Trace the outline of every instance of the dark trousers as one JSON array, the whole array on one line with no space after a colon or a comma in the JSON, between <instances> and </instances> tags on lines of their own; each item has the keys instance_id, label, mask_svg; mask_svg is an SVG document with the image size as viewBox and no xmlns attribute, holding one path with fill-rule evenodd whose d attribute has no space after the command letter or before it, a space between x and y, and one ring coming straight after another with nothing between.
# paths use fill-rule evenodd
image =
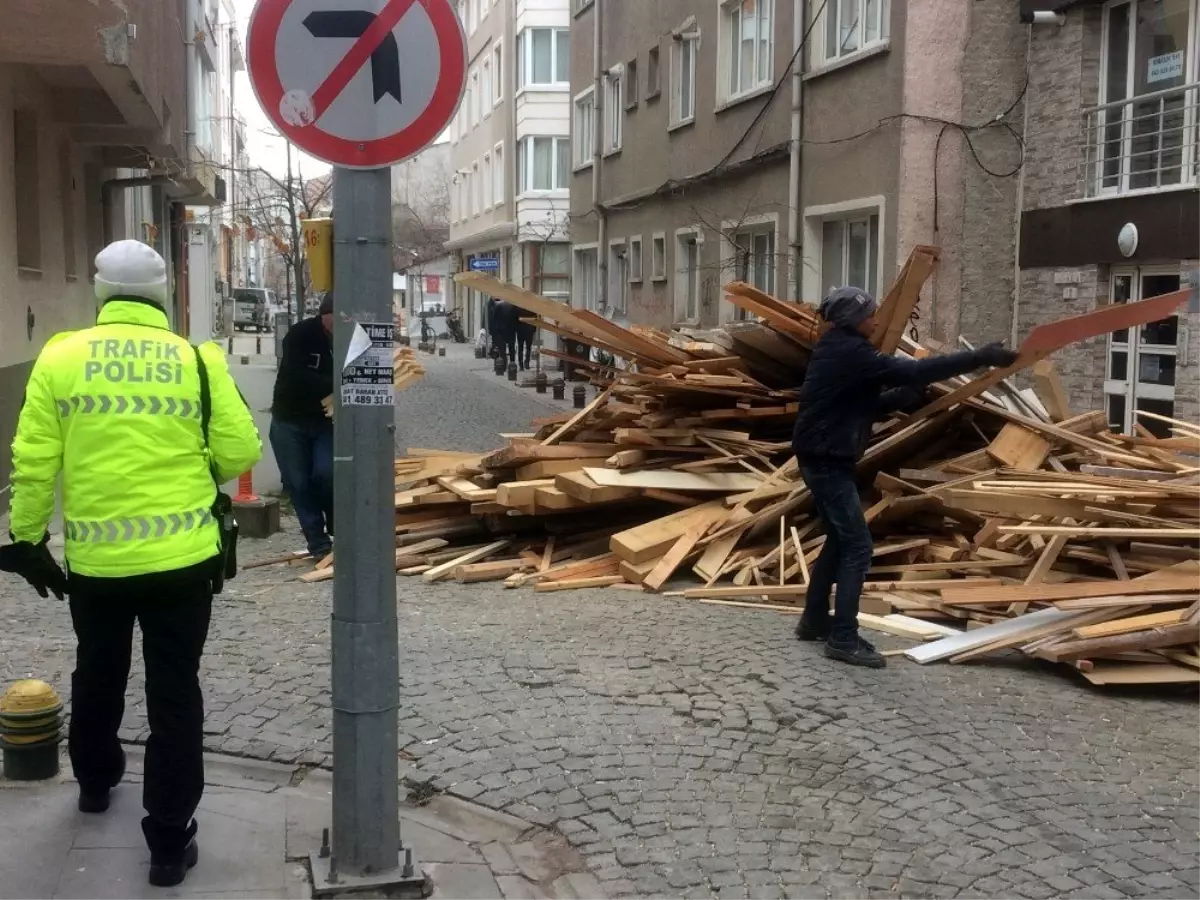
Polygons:
<instances>
[{"instance_id":1,"label":"dark trousers","mask_svg":"<svg viewBox=\"0 0 1200 900\"><path fill-rule=\"evenodd\" d=\"M854 465L850 462L824 461L800 464L801 473L814 501L815 510L825 527L826 541L811 573L803 618L815 629L828 628L829 601L835 581L837 586L830 642L850 648L857 646L858 635L857 618L864 579L871 562L873 545L856 486Z\"/></svg>"},{"instance_id":2,"label":"dark trousers","mask_svg":"<svg viewBox=\"0 0 1200 900\"><path fill-rule=\"evenodd\" d=\"M333 421L311 422L289 422L274 418L270 427L270 442L280 470L283 486L293 504L310 552L322 553L328 550L334 527L333 512Z\"/></svg>"},{"instance_id":3,"label":"dark trousers","mask_svg":"<svg viewBox=\"0 0 1200 900\"><path fill-rule=\"evenodd\" d=\"M499 351L503 358L506 368L509 363L517 362L516 339L516 335L514 331L504 331L497 334L497 343Z\"/></svg>"},{"instance_id":4,"label":"dark trousers","mask_svg":"<svg viewBox=\"0 0 1200 900\"><path fill-rule=\"evenodd\" d=\"M148 718L151 735L146 745L143 795L145 836L152 853L170 856L181 853L194 829L189 827L204 790L203 744L203 702L199 680L199 665L209 626L212 599L211 574L213 562L189 569L123 578L70 577L70 610L77 639L77 662L72 678L72 698L68 740L71 764L82 791L100 793L118 783L124 759L118 738L130 668L134 621L139 623L142 632Z\"/></svg>"},{"instance_id":5,"label":"dark trousers","mask_svg":"<svg viewBox=\"0 0 1200 900\"><path fill-rule=\"evenodd\" d=\"M523 370L528 370L530 367L532 343L532 335L518 333L516 338L517 342L517 360L519 367Z\"/></svg>"}]
</instances>

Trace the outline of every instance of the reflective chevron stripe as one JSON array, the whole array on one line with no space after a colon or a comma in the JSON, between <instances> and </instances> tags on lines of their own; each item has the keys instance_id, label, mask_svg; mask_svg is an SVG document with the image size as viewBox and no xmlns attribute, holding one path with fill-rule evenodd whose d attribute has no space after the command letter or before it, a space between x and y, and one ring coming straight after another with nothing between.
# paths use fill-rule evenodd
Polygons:
<instances>
[{"instance_id":1,"label":"reflective chevron stripe","mask_svg":"<svg viewBox=\"0 0 1200 900\"><path fill-rule=\"evenodd\" d=\"M179 513L172 513L164 516L134 517L105 520L65 520L65 531L67 539L75 542L109 543L171 536L201 528L215 521L209 509L200 509Z\"/></svg>"},{"instance_id":2,"label":"reflective chevron stripe","mask_svg":"<svg viewBox=\"0 0 1200 900\"><path fill-rule=\"evenodd\" d=\"M57 400L57 406L60 417L65 418L73 413L88 414L127 414L172 415L188 418L200 418L201 408L198 400L184 399L174 397L111 395L83 395L77 394L65 399Z\"/></svg>"}]
</instances>

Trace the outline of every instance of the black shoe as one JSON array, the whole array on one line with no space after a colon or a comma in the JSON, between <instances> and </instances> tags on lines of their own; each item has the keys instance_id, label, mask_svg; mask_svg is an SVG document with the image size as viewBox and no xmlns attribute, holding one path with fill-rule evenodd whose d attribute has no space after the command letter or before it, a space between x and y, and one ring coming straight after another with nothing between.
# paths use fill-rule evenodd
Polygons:
<instances>
[{"instance_id":1,"label":"black shoe","mask_svg":"<svg viewBox=\"0 0 1200 900\"><path fill-rule=\"evenodd\" d=\"M827 642L823 653L826 657L850 664L872 668L884 668L887 664L886 658L879 654L869 642L859 637L855 646L849 646Z\"/></svg>"},{"instance_id":2,"label":"black shoe","mask_svg":"<svg viewBox=\"0 0 1200 900\"><path fill-rule=\"evenodd\" d=\"M802 641L817 642L827 642L829 637L829 631L826 629L819 629L808 622L802 617L797 624L795 630L795 634L798 639Z\"/></svg>"},{"instance_id":3,"label":"black shoe","mask_svg":"<svg viewBox=\"0 0 1200 900\"><path fill-rule=\"evenodd\" d=\"M122 749L120 767L119 772L109 786L97 791L81 788L78 803L78 811L89 814L99 814L107 811L110 805L110 799L111 789L119 784L125 772L126 764L126 757Z\"/></svg>"},{"instance_id":4,"label":"black shoe","mask_svg":"<svg viewBox=\"0 0 1200 900\"><path fill-rule=\"evenodd\" d=\"M196 841L193 837L185 847L182 856L167 861L152 855L148 878L151 885L158 887L170 887L175 886L183 882L188 871L198 863L198 846Z\"/></svg>"}]
</instances>

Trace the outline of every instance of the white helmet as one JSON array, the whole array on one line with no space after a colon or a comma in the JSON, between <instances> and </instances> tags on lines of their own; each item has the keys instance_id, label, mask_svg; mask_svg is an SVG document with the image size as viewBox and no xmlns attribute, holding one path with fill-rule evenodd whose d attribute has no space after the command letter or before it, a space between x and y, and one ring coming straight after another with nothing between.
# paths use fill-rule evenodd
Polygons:
<instances>
[{"instance_id":1,"label":"white helmet","mask_svg":"<svg viewBox=\"0 0 1200 900\"><path fill-rule=\"evenodd\" d=\"M169 297L165 262L161 255L147 244L136 240L119 240L105 247L96 257L95 295L102 304L112 297L129 296L149 300L165 307Z\"/></svg>"}]
</instances>

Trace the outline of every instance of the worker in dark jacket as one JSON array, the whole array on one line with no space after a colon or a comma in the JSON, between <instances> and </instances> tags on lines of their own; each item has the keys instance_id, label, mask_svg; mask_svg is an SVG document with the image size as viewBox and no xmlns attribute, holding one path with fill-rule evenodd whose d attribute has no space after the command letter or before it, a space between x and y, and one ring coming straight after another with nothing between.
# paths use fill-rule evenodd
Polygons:
<instances>
[{"instance_id":1,"label":"worker in dark jacket","mask_svg":"<svg viewBox=\"0 0 1200 900\"><path fill-rule=\"evenodd\" d=\"M522 321L518 312L516 327L517 360L520 370L529 370L531 363L531 353L533 341L537 331L536 326L531 323Z\"/></svg>"},{"instance_id":2,"label":"worker in dark jacket","mask_svg":"<svg viewBox=\"0 0 1200 900\"><path fill-rule=\"evenodd\" d=\"M811 574L804 613L795 631L801 640L825 642L825 656L852 664L880 668L887 662L869 643L858 636L857 621L860 595L872 555L872 543L855 482L856 464L866 450L873 423L884 414L921 400L926 385L983 367L1012 365L1018 355L997 344L921 360L882 354L868 340L875 326L876 299L857 287L833 289L818 310L831 327L815 346L800 392L800 411L795 424L792 448L827 534L825 544ZM834 581L837 588L832 624L828 613Z\"/></svg>"},{"instance_id":3,"label":"worker in dark jacket","mask_svg":"<svg viewBox=\"0 0 1200 900\"><path fill-rule=\"evenodd\" d=\"M493 308L494 332L496 342L506 366L517 361L516 349L517 329L520 314L520 310L507 301L499 300Z\"/></svg>"},{"instance_id":4,"label":"worker in dark jacket","mask_svg":"<svg viewBox=\"0 0 1200 900\"><path fill-rule=\"evenodd\" d=\"M326 293L316 316L302 321L291 328L285 337L274 392L270 441L278 463L284 488L295 508L310 554L317 558L331 551L333 528L333 424L322 401L331 397L333 390L333 294Z\"/></svg>"}]
</instances>

